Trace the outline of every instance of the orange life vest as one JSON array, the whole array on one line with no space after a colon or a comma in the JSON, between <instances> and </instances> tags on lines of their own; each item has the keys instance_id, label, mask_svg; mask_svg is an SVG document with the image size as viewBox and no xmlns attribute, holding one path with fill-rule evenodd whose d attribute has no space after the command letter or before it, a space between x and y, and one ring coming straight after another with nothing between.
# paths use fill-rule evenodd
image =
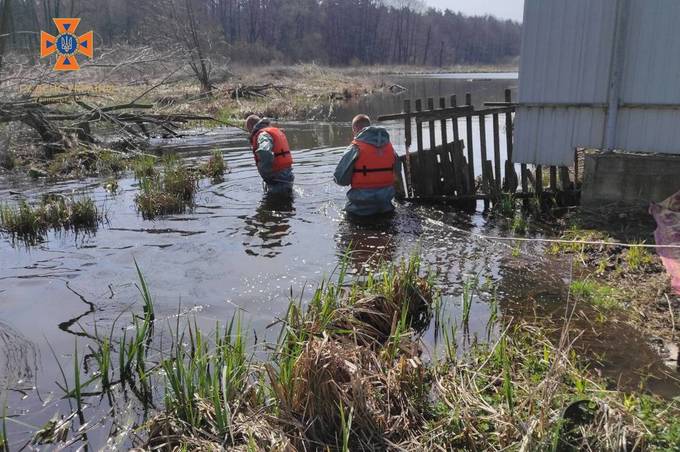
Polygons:
<instances>
[{"instance_id":1,"label":"orange life vest","mask_svg":"<svg viewBox=\"0 0 680 452\"><path fill-rule=\"evenodd\" d=\"M259 157L257 153L258 147L258 138L260 134L266 132L273 138L273 150L274 158L272 171L276 173L288 168L292 167L293 163L292 155L290 151L290 147L286 136L280 129L273 127L268 127L259 130L251 136L251 143L256 163L259 164Z\"/></svg>"},{"instance_id":2,"label":"orange life vest","mask_svg":"<svg viewBox=\"0 0 680 452\"><path fill-rule=\"evenodd\" d=\"M354 166L354 171L351 184L352 188L364 189L385 188L393 185L395 181L394 174L394 166L396 162L395 152L391 143L379 148L370 144L357 140L355 140L351 143L359 148L359 155Z\"/></svg>"}]
</instances>

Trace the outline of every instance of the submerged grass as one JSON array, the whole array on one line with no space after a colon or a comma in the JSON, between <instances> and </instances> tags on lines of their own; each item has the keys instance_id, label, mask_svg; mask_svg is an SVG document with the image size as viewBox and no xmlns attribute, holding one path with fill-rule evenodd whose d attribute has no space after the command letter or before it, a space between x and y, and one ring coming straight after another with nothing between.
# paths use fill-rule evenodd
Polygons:
<instances>
[{"instance_id":1,"label":"submerged grass","mask_svg":"<svg viewBox=\"0 0 680 452\"><path fill-rule=\"evenodd\" d=\"M143 175L139 181L140 191L135 200L139 211L145 219L152 219L164 215L182 213L192 206L195 194L198 188L198 183L196 175L176 158L167 158L161 172L157 173L154 168L152 175ZM148 166L143 168L148 171ZM140 174L144 172L140 168Z\"/></svg>"},{"instance_id":2,"label":"submerged grass","mask_svg":"<svg viewBox=\"0 0 680 452\"><path fill-rule=\"evenodd\" d=\"M211 156L208 161L201 169L201 173L207 177L211 178L214 182L218 182L223 180L224 173L227 171L227 167L222 152L218 150L214 150Z\"/></svg>"},{"instance_id":3,"label":"submerged grass","mask_svg":"<svg viewBox=\"0 0 680 452\"><path fill-rule=\"evenodd\" d=\"M32 205L23 200L18 205L0 204L0 229L13 236L30 244L34 244L43 240L48 230L81 230L94 231L104 219L104 215L97 207L94 201L90 197L75 198L58 195L45 195L39 204Z\"/></svg>"}]
</instances>

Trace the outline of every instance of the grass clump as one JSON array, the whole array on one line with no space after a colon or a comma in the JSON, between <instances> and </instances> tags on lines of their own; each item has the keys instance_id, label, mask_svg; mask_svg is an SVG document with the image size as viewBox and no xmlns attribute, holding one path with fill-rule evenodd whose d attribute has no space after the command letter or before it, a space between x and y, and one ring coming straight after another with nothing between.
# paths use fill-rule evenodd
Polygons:
<instances>
[{"instance_id":1,"label":"grass clump","mask_svg":"<svg viewBox=\"0 0 680 452\"><path fill-rule=\"evenodd\" d=\"M76 198L70 198L59 195L46 195L38 205L31 205L22 200L18 205L0 204L0 228L5 232L30 244L34 244L43 240L48 230L83 230L94 231L103 220L103 214L97 207L94 201L90 197Z\"/></svg>"},{"instance_id":2,"label":"grass clump","mask_svg":"<svg viewBox=\"0 0 680 452\"><path fill-rule=\"evenodd\" d=\"M625 253L624 259L627 264L629 270L634 271L638 271L643 269L653 264L654 260L652 255L650 251L646 248L641 246L634 246L627 249Z\"/></svg>"},{"instance_id":3,"label":"grass clump","mask_svg":"<svg viewBox=\"0 0 680 452\"><path fill-rule=\"evenodd\" d=\"M132 160L131 165L134 175L137 180L140 180L144 178L151 178L156 176L156 168L157 158L151 155L144 154L138 156Z\"/></svg>"},{"instance_id":4,"label":"grass clump","mask_svg":"<svg viewBox=\"0 0 680 452\"><path fill-rule=\"evenodd\" d=\"M616 288L590 280L580 280L571 282L570 289L572 294L579 299L592 304L597 307L607 310L614 309L620 307L621 294Z\"/></svg>"},{"instance_id":5,"label":"grass clump","mask_svg":"<svg viewBox=\"0 0 680 452\"><path fill-rule=\"evenodd\" d=\"M209 159L201 169L201 173L206 176L211 178L213 181L218 182L223 180L224 173L227 171L227 168L222 152L218 150L215 150Z\"/></svg>"},{"instance_id":6,"label":"grass clump","mask_svg":"<svg viewBox=\"0 0 680 452\"><path fill-rule=\"evenodd\" d=\"M152 219L164 215L182 213L193 205L194 197L198 187L197 179L194 173L173 157L165 161L162 172L149 177L145 176L140 179L140 191L135 199L138 209L145 219Z\"/></svg>"}]
</instances>

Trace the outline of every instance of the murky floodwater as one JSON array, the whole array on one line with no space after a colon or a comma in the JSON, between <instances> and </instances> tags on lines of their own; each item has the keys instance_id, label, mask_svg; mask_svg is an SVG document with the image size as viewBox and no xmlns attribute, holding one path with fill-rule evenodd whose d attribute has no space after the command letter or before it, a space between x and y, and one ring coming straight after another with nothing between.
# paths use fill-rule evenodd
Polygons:
<instances>
[{"instance_id":1,"label":"murky floodwater","mask_svg":"<svg viewBox=\"0 0 680 452\"><path fill-rule=\"evenodd\" d=\"M332 172L352 134L347 120L360 111L374 115L399 111L404 97L416 98L473 92L476 102L501 99L505 88L516 88L516 79L470 80L466 77L407 78L398 82L410 90L402 96L384 95L360 99L335 110L336 121L282 124L294 149L296 184L294 199L284 204L265 197L244 134L234 129L214 129L185 139L156 141L153 146L160 153L176 152L189 159L204 159L213 148L222 150L232 172L217 186L204 181L193 212L145 222L135 210L136 182L130 178L122 179L117 195L108 194L97 180L42 185L27 181L0 180L0 200L33 199L46 192L87 193L107 212L108 221L95 235L51 234L43 245L27 249L4 236L0 242L0 388L9 388L7 404L11 415L23 414L22 424L10 423L9 430L21 441L32 428L48 421L61 405L60 374L53 352L67 366L77 340L81 351L96 328L108 331L116 320L121 326L130 320L130 310L141 311L134 260L140 265L154 294L157 318L171 319L179 313L194 316L202 328L212 329L217 321L224 323L239 309L250 331L261 341L274 338L276 332L265 328L286 310L291 292L297 296L333 272L348 247L353 270L380 260L395 260L418 249L435 272L447 302L445 316L460 317L459 297L465 280L473 276L497 282L504 317L550 316L555 312L562 312L566 293L565 273L533 246L524 247L519 255L507 244L484 239L478 235L506 235L508 231L488 220L481 211L470 213L404 204L398 206L395 216L372 224L352 224L342 214L345 190L331 183ZM611 353L617 362L609 371L630 374L640 367L656 370L660 364L641 339L630 333L607 330L592 341L597 351ZM484 294L480 294L472 310L471 334L483 339L489 314ZM403 150L403 132L399 123L387 123L398 150ZM659 391L673 392L662 380ZM427 341L434 345L434 335L428 332ZM92 411L106 417L105 408ZM630 359L630 350L635 350L635 359Z\"/></svg>"}]
</instances>

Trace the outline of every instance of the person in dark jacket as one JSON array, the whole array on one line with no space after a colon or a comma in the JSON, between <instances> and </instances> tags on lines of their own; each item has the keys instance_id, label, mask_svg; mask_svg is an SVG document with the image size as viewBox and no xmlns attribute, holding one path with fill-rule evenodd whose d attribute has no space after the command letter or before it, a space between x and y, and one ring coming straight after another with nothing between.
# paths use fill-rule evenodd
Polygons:
<instances>
[{"instance_id":1,"label":"person in dark jacket","mask_svg":"<svg viewBox=\"0 0 680 452\"><path fill-rule=\"evenodd\" d=\"M382 127L371 126L370 118L365 115L357 115L352 122L353 133L355 137L338 164L334 174L335 181L338 185L351 187L347 194L348 201L345 207L345 211L356 216L372 216L391 212L395 209L392 200L396 195L395 184L395 175L400 169L400 162L390 141L389 133Z\"/></svg>"},{"instance_id":2,"label":"person in dark jacket","mask_svg":"<svg viewBox=\"0 0 680 452\"><path fill-rule=\"evenodd\" d=\"M294 181L293 166L293 160L289 144L285 134L281 129L272 126L269 119L263 119L255 115L251 115L246 120L246 128L250 134L250 141L258 171L267 186L267 192L272 193L288 193L292 191Z\"/></svg>"}]
</instances>

